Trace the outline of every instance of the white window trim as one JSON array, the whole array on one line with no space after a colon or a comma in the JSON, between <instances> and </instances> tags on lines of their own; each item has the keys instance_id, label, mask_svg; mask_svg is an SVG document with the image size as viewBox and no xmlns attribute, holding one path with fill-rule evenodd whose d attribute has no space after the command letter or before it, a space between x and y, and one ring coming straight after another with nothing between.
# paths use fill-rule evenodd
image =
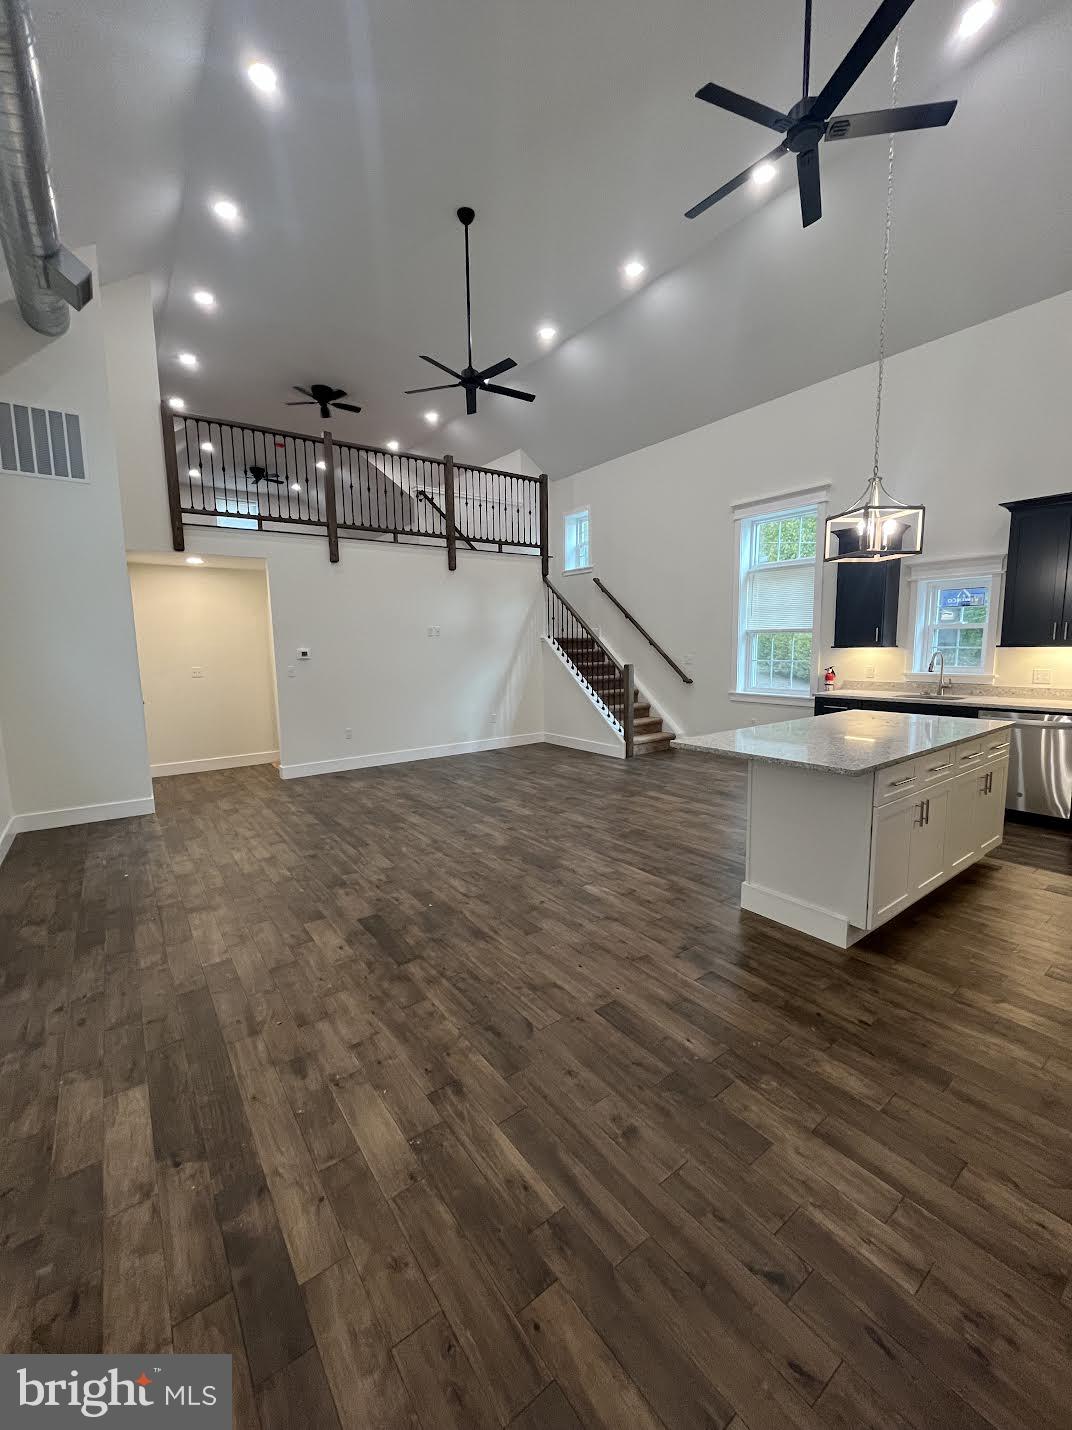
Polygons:
<instances>
[{"instance_id":1,"label":"white window trim","mask_svg":"<svg viewBox=\"0 0 1072 1430\"><path fill-rule=\"evenodd\" d=\"M734 637L731 648L733 663L730 699L754 703L811 706L814 698L813 691L817 683L821 652L819 635L821 627L823 566L822 555L824 533L830 487L828 483L817 487L797 489L778 495L734 503L730 506L734 517L734 555L730 607L735 612ZM742 577L743 524L750 519L812 507L816 510L817 528L812 634L812 689L807 692L752 690L742 685L743 664L741 631L743 619L744 591Z\"/></svg>"},{"instance_id":2,"label":"white window trim","mask_svg":"<svg viewBox=\"0 0 1072 1430\"><path fill-rule=\"evenodd\" d=\"M562 514L563 546L562 559L560 565L560 574L565 577L591 573L594 569L592 558L592 508L590 503ZM586 515L589 523L589 563L584 566L567 568L565 564L566 556L567 539L566 535L569 521L573 518L581 515Z\"/></svg>"},{"instance_id":3,"label":"white window trim","mask_svg":"<svg viewBox=\"0 0 1072 1430\"><path fill-rule=\"evenodd\" d=\"M990 580L991 589L990 615L985 632L982 664L977 671L950 670L945 677L949 683L984 685L997 683L996 664L997 638L1003 604L1006 557L1002 555L938 558L906 563L911 596L907 642L905 678L928 678L932 675L919 655L919 633L928 589L935 582L969 585L983 578Z\"/></svg>"}]
</instances>

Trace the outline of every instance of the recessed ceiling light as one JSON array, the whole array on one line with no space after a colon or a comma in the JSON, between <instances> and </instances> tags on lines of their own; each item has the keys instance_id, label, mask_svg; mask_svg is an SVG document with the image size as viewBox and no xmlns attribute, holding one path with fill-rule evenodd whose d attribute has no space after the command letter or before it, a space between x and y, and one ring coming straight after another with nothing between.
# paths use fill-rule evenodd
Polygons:
<instances>
[{"instance_id":1,"label":"recessed ceiling light","mask_svg":"<svg viewBox=\"0 0 1072 1430\"><path fill-rule=\"evenodd\" d=\"M195 289L192 294L192 298L196 305L206 311L214 309L216 305L216 300L214 294L207 290L203 289Z\"/></svg>"},{"instance_id":2,"label":"recessed ceiling light","mask_svg":"<svg viewBox=\"0 0 1072 1430\"><path fill-rule=\"evenodd\" d=\"M191 480L198 480L201 476L201 472L199 468L191 467L188 470L188 475Z\"/></svg>"},{"instance_id":3,"label":"recessed ceiling light","mask_svg":"<svg viewBox=\"0 0 1072 1430\"><path fill-rule=\"evenodd\" d=\"M185 557L185 563L194 566L204 565L204 561L202 557L194 555Z\"/></svg>"},{"instance_id":4,"label":"recessed ceiling light","mask_svg":"<svg viewBox=\"0 0 1072 1430\"><path fill-rule=\"evenodd\" d=\"M635 283L646 273L646 265L640 258L634 257L622 264L621 269L622 276L627 283Z\"/></svg>"},{"instance_id":5,"label":"recessed ceiling light","mask_svg":"<svg viewBox=\"0 0 1072 1430\"><path fill-rule=\"evenodd\" d=\"M430 425L435 425L439 420L439 413L434 410L430 410L424 413L424 420Z\"/></svg>"},{"instance_id":6,"label":"recessed ceiling light","mask_svg":"<svg viewBox=\"0 0 1072 1430\"><path fill-rule=\"evenodd\" d=\"M228 198L218 198L211 203L212 212L223 224L236 225L240 216L238 205L232 200Z\"/></svg>"},{"instance_id":7,"label":"recessed ceiling light","mask_svg":"<svg viewBox=\"0 0 1072 1430\"><path fill-rule=\"evenodd\" d=\"M214 449L213 444L209 441L205 441L200 444L200 450L210 454L214 453Z\"/></svg>"},{"instance_id":8,"label":"recessed ceiling light","mask_svg":"<svg viewBox=\"0 0 1072 1430\"><path fill-rule=\"evenodd\" d=\"M263 61L255 61L247 66L246 73L251 84L264 94L272 94L276 92L278 85L278 77L276 71L270 65Z\"/></svg>"},{"instance_id":9,"label":"recessed ceiling light","mask_svg":"<svg viewBox=\"0 0 1072 1430\"><path fill-rule=\"evenodd\" d=\"M399 451L400 443L394 439L387 440L386 446L387 450L393 453Z\"/></svg>"},{"instance_id":10,"label":"recessed ceiling light","mask_svg":"<svg viewBox=\"0 0 1072 1430\"><path fill-rule=\"evenodd\" d=\"M327 469L327 463L323 460L317 460L315 464L317 470L324 471Z\"/></svg>"},{"instance_id":11,"label":"recessed ceiling light","mask_svg":"<svg viewBox=\"0 0 1072 1430\"><path fill-rule=\"evenodd\" d=\"M771 182L777 174L777 170L774 164L769 162L764 162L759 164L752 170L751 177L754 182L760 186L765 186Z\"/></svg>"},{"instance_id":12,"label":"recessed ceiling light","mask_svg":"<svg viewBox=\"0 0 1072 1430\"><path fill-rule=\"evenodd\" d=\"M178 396L169 396L168 403L171 408L176 411L180 411L184 409L186 405L184 399Z\"/></svg>"},{"instance_id":13,"label":"recessed ceiling light","mask_svg":"<svg viewBox=\"0 0 1072 1430\"><path fill-rule=\"evenodd\" d=\"M997 6L994 0L974 0L962 14L958 32L959 38L967 38L977 33L984 25L990 21L996 12Z\"/></svg>"},{"instance_id":14,"label":"recessed ceiling light","mask_svg":"<svg viewBox=\"0 0 1072 1430\"><path fill-rule=\"evenodd\" d=\"M537 330L537 338L543 344L548 345L554 341L557 336L557 329L554 325L548 324L543 324Z\"/></svg>"},{"instance_id":15,"label":"recessed ceiling light","mask_svg":"<svg viewBox=\"0 0 1072 1430\"><path fill-rule=\"evenodd\" d=\"M185 368L192 370L198 367L198 359L196 355L191 352L180 352L178 355L178 362Z\"/></svg>"}]
</instances>

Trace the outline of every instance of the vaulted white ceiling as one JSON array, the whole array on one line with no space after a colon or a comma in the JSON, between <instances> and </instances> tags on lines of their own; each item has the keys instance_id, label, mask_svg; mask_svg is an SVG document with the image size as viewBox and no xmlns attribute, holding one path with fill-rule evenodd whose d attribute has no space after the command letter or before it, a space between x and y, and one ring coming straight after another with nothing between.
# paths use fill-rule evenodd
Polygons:
<instances>
[{"instance_id":1,"label":"vaulted white ceiling","mask_svg":"<svg viewBox=\"0 0 1072 1430\"><path fill-rule=\"evenodd\" d=\"M35 5L62 227L67 244L96 243L104 281L146 271L154 276L162 389L183 395L190 411L318 431L315 411L285 408L292 384L323 380L345 387L365 411L332 420L339 436L379 444L389 439L486 460L520 445L558 476L864 362L873 357L886 160L881 138L824 149L824 220L802 232L789 164L768 191L746 188L694 223L682 211L772 146L768 133L691 98L708 78L785 108L799 95L802 3L797 0L669 0L635 8L614 0L145 0L43 0ZM1001 0L998 18L970 42L955 39L962 0L919 0L902 25L900 102L958 96L962 102L948 129L899 139L891 337L901 348L1072 286L1066 137L1072 128L1072 26L1067 3ZM460 392L405 398L402 389L436 381L420 351L459 367L465 355L461 230L453 213L463 202L474 206L474 353L479 367L510 354L521 366L505 380L538 392L533 407L488 397L468 420ZM878 0L816 0L813 66L817 89L862 27ZM843 106L856 110L888 103L889 45ZM267 59L280 73L279 100L265 104L243 75L252 58ZM648 262L648 281L631 294L622 288L618 265L635 253ZM208 206L220 194L236 200L244 220L234 232L220 226ZM543 354L534 331L546 319L559 327L559 346ZM204 315L189 297L201 285L217 294L217 311ZM433 400L445 422L432 434L420 416ZM199 354L196 374L177 366L180 350Z\"/></svg>"}]
</instances>

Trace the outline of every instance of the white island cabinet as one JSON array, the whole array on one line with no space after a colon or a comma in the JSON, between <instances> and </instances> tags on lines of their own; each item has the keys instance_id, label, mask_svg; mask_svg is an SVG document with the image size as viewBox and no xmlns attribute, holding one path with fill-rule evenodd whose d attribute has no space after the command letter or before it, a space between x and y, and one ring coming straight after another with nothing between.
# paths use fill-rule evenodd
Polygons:
<instances>
[{"instance_id":1,"label":"white island cabinet","mask_svg":"<svg viewBox=\"0 0 1072 1430\"><path fill-rule=\"evenodd\" d=\"M741 907L845 948L983 857L1002 841L1008 768L1010 721L864 711L849 711L710 735L678 737L675 748L749 761L746 877L741 889Z\"/></svg>"}]
</instances>

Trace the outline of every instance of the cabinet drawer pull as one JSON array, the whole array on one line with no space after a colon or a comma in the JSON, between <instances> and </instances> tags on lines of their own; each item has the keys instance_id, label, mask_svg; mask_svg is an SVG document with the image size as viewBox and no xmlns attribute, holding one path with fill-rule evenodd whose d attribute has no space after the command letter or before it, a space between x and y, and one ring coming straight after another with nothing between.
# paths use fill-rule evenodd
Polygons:
<instances>
[{"instance_id":1,"label":"cabinet drawer pull","mask_svg":"<svg viewBox=\"0 0 1072 1430\"><path fill-rule=\"evenodd\" d=\"M953 762L950 761L943 764L928 767L928 773L934 773L941 772L952 768Z\"/></svg>"},{"instance_id":2,"label":"cabinet drawer pull","mask_svg":"<svg viewBox=\"0 0 1072 1430\"><path fill-rule=\"evenodd\" d=\"M1069 621L1066 620L1064 624L1063 638L1066 642L1068 640L1069 628Z\"/></svg>"},{"instance_id":3,"label":"cabinet drawer pull","mask_svg":"<svg viewBox=\"0 0 1072 1430\"><path fill-rule=\"evenodd\" d=\"M1056 641L1057 635L1057 621L1054 621L1053 626L1052 635L1052 639Z\"/></svg>"},{"instance_id":4,"label":"cabinet drawer pull","mask_svg":"<svg viewBox=\"0 0 1072 1430\"><path fill-rule=\"evenodd\" d=\"M900 779L890 782L888 787L891 789L899 788L915 782L915 775L911 775Z\"/></svg>"},{"instance_id":5,"label":"cabinet drawer pull","mask_svg":"<svg viewBox=\"0 0 1072 1430\"><path fill-rule=\"evenodd\" d=\"M979 758L981 753L980 751L973 752L975 753L964 754L961 758L963 762L973 761Z\"/></svg>"},{"instance_id":6,"label":"cabinet drawer pull","mask_svg":"<svg viewBox=\"0 0 1072 1430\"><path fill-rule=\"evenodd\" d=\"M1002 751L1007 747L1004 741L990 746L990 753L996 753Z\"/></svg>"}]
</instances>

